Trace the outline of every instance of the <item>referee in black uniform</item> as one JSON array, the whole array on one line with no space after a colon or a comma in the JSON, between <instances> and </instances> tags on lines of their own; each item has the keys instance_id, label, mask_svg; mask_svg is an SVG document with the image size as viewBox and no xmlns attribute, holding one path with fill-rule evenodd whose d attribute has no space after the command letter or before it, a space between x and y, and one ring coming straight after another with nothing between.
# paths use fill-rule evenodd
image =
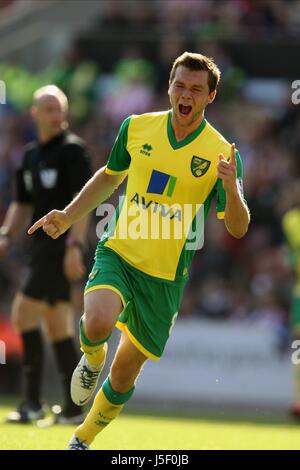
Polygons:
<instances>
[{"instance_id":1,"label":"referee in black uniform","mask_svg":"<svg viewBox=\"0 0 300 470\"><path fill-rule=\"evenodd\" d=\"M41 402L41 391L43 367L43 344L39 321L43 320L48 337L52 345L57 364L62 380L64 402L61 412L55 416L58 423L75 424L80 423L83 417L81 409L72 402L70 395L70 379L78 361L74 340L74 327L73 314L70 302L70 282L80 279L85 273L82 249L88 223L86 219L73 226L66 235L54 241L42 231L37 233L31 243L28 276L23 285L21 292L17 293L13 303L12 312L13 321L22 335L24 350L23 372L24 376L24 398L17 411L11 412L6 419L10 422L28 422L44 418L44 412ZM5 255L11 244L20 232L24 230L31 219L36 220L52 209L65 207L91 176L90 161L85 145L78 137L67 130L68 125L66 119L68 105L67 96L53 84L35 91L31 114L37 127L38 141L28 145L25 149L22 165L16 174L16 199L11 203L0 231L0 255Z\"/></svg>"}]
</instances>

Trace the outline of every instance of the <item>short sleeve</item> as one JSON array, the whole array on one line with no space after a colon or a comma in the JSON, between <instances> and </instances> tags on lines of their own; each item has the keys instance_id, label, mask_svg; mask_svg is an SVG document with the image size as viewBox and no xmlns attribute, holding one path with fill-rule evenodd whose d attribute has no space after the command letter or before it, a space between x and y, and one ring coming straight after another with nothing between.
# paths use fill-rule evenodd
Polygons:
<instances>
[{"instance_id":1,"label":"short sleeve","mask_svg":"<svg viewBox=\"0 0 300 470\"><path fill-rule=\"evenodd\" d=\"M127 149L128 129L131 117L127 117L123 122L120 128L116 139L112 149L110 153L105 171L108 174L114 175L124 173L128 170L131 160L130 154Z\"/></svg>"},{"instance_id":2,"label":"short sleeve","mask_svg":"<svg viewBox=\"0 0 300 470\"><path fill-rule=\"evenodd\" d=\"M70 194L72 196L80 191L82 188L91 177L91 162L89 154L85 146L73 143L69 143L65 148L64 153L64 164L65 168L64 173Z\"/></svg>"},{"instance_id":3,"label":"short sleeve","mask_svg":"<svg viewBox=\"0 0 300 470\"><path fill-rule=\"evenodd\" d=\"M225 214L226 202L226 193L223 187L222 180L219 178L216 185L217 195L217 215L218 219L224 219ZM242 161L240 155L238 151L236 151L237 173L237 184L241 195L244 200L243 183L243 170Z\"/></svg>"}]
</instances>

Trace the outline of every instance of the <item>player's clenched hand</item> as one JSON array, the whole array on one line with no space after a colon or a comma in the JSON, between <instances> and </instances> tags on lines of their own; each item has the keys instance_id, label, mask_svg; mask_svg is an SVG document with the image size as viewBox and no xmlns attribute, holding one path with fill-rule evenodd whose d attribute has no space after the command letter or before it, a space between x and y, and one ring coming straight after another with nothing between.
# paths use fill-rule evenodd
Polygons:
<instances>
[{"instance_id":1,"label":"player's clenched hand","mask_svg":"<svg viewBox=\"0 0 300 470\"><path fill-rule=\"evenodd\" d=\"M223 187L226 192L237 192L237 169L235 149L235 145L234 142L231 146L231 155L229 160L226 160L223 154L219 154L219 162L217 166L217 174L220 179L222 179Z\"/></svg>"},{"instance_id":2,"label":"player's clenched hand","mask_svg":"<svg viewBox=\"0 0 300 470\"><path fill-rule=\"evenodd\" d=\"M28 230L27 234L32 235L37 229L42 228L51 238L56 239L61 235L68 230L71 225L71 221L67 215L64 211L53 210L33 224Z\"/></svg>"}]
</instances>

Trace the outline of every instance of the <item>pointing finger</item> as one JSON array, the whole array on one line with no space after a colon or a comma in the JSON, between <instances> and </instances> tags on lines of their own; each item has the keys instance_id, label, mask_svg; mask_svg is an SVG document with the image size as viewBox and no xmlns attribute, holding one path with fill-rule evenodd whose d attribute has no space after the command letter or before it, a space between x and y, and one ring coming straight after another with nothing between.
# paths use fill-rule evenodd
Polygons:
<instances>
[{"instance_id":1,"label":"pointing finger","mask_svg":"<svg viewBox=\"0 0 300 470\"><path fill-rule=\"evenodd\" d=\"M32 235L36 230L40 228L45 224L47 220L46 216L44 216L36 222L28 229L27 233L30 235Z\"/></svg>"}]
</instances>

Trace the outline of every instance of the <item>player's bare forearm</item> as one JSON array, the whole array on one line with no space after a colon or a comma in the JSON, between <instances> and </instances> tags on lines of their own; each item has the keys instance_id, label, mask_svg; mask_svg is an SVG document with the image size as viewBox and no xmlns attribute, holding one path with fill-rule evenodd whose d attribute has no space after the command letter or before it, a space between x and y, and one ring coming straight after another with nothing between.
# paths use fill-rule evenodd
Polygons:
<instances>
[{"instance_id":1,"label":"player's bare forearm","mask_svg":"<svg viewBox=\"0 0 300 470\"><path fill-rule=\"evenodd\" d=\"M27 203L21 203L14 200L10 205L8 209L3 223L1 228L1 232L8 235L11 238L16 238L25 228L28 223L30 217L32 213L32 205Z\"/></svg>"},{"instance_id":2,"label":"player's bare forearm","mask_svg":"<svg viewBox=\"0 0 300 470\"><path fill-rule=\"evenodd\" d=\"M248 208L242 198L238 190L234 191L226 192L226 200L225 217L224 219L225 225L229 233L236 238L241 238L247 233L248 227L250 220L250 214Z\"/></svg>"},{"instance_id":3,"label":"player's bare forearm","mask_svg":"<svg viewBox=\"0 0 300 470\"><path fill-rule=\"evenodd\" d=\"M94 174L94 175L87 183L80 192L68 206L64 210L69 220L71 225L77 222L109 197L113 192L121 183L124 179L126 175L109 175L105 173L105 167L103 167Z\"/></svg>"},{"instance_id":4,"label":"player's bare forearm","mask_svg":"<svg viewBox=\"0 0 300 470\"><path fill-rule=\"evenodd\" d=\"M28 234L31 235L41 227L51 238L56 239L64 233L74 224L78 222L101 203L108 198L124 179L127 175L109 175L105 173L105 167L104 167L97 171L73 200L64 210L60 211L55 209L50 212L34 223L28 230Z\"/></svg>"},{"instance_id":5,"label":"player's bare forearm","mask_svg":"<svg viewBox=\"0 0 300 470\"><path fill-rule=\"evenodd\" d=\"M229 160L225 158L223 154L219 154L219 162L217 166L217 175L222 181L223 188L226 192L226 196L225 219L224 218L225 225L229 233L236 238L241 238L246 234L250 220L250 215L246 204L243 199L238 187L237 180L238 173L237 170L237 156L234 142L231 146L231 155Z\"/></svg>"}]
</instances>

